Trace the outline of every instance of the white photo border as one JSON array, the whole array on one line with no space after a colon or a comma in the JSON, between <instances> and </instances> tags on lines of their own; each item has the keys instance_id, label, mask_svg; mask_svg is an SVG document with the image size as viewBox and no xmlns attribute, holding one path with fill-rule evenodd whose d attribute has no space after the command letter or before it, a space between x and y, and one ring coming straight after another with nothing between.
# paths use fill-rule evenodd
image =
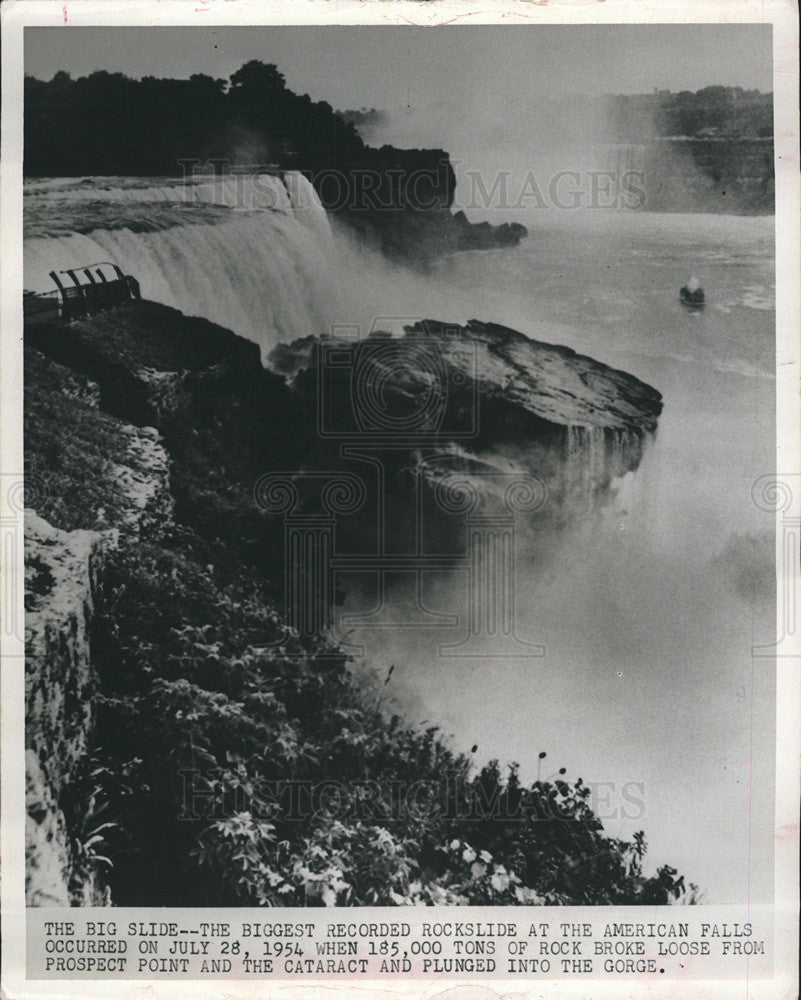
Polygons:
<instances>
[{"instance_id":1,"label":"white photo border","mask_svg":"<svg viewBox=\"0 0 801 1000\"><path fill-rule=\"evenodd\" d=\"M604 2L529 0L437 0L420 3L409 0L4 0L2 7L2 165L0 176L0 378L0 467L5 474L19 475L23 467L22 426L22 237L23 31L26 26L151 26L156 30L163 26L365 24L402 25L631 23L635 24L726 23L769 23L773 24L774 138L776 209L776 478L780 481L801 471L801 410L799 402L801 287L799 262L801 203L798 121L798 7L792 0L608 0ZM699 995L709 998L741 996L775 998L797 996L799 877L799 751L801 744L801 639L795 635L793 654L777 659L777 708L774 938L774 979L757 981L597 980L493 980L455 991L456 981L328 981L248 983L149 980L28 981L25 977L26 919L25 899L24 650L22 641L9 636L2 647L2 939L3 992L13 1000L35 997L127 998L142 997L201 1000L226 996L300 998L323 997L449 998L455 1000L534 996L558 998L644 996L668 1000ZM782 526L779 512L776 517L777 584L780 594L788 581L781 576ZM0 603L14 594L22 614L22 593L2 573ZM786 517L801 518L801 490L795 487ZM16 566L22 567L23 534L16 532ZM777 602L777 637L784 635L781 602Z\"/></svg>"}]
</instances>

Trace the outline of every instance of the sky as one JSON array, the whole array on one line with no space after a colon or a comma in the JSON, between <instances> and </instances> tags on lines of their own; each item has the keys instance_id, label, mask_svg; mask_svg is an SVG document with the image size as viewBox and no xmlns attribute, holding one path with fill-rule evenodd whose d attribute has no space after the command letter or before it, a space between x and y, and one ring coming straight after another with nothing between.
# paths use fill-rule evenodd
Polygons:
<instances>
[{"instance_id":1,"label":"sky","mask_svg":"<svg viewBox=\"0 0 801 1000\"><path fill-rule=\"evenodd\" d=\"M340 108L374 107L391 111L421 106L459 94L478 103L486 103L488 89L508 96L553 97L566 90L592 94L649 92L654 89L695 90L714 84L772 91L770 25L701 25L505 25L485 25L429 27L392 26L80 28L76 27L27 28L25 32L26 73L47 80L59 69L77 77L101 69L137 78L145 75L185 78L196 72L226 78L249 59L276 63L291 89Z\"/></svg>"}]
</instances>

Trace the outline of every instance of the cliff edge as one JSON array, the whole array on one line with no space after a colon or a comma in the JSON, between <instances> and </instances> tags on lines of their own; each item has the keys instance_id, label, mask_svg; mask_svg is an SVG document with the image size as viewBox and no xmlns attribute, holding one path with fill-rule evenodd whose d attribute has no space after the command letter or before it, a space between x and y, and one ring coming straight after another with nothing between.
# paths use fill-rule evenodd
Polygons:
<instances>
[{"instance_id":1,"label":"cliff edge","mask_svg":"<svg viewBox=\"0 0 801 1000\"><path fill-rule=\"evenodd\" d=\"M69 324L40 324L25 332L26 473L41 485L26 528L28 857L28 904L245 905L664 902L684 891L672 868L645 879L637 845L609 839L587 805L587 786L544 782L523 790L491 761L475 775L469 758L382 711L352 678L345 654L324 635L301 635L289 626L281 603L283 522L261 502L257 485L267 472L302 481L306 472L351 472L358 458L339 449L341 440L372 441L401 428L405 444L387 466L388 499L399 511L395 537L402 538L405 489L417 477L432 498L452 471L478 482L512 473L537 477L547 496L545 519L580 516L584 503L605 492L617 476L636 468L661 411L661 397L650 385L565 348L531 340L515 330L474 321L463 327L427 320L395 338L380 333L360 343L310 338L276 349L267 370L256 345L222 328L148 301ZM263 781L318 781L322 759L345 788L446 779L466 795L513 795L527 810L513 838L504 820L459 825L472 807L467 799L454 818L401 815L346 816L334 824L316 815L301 825L261 791ZM343 539L363 536L371 512L362 509L344 528ZM491 858L480 875L459 860L476 849ZM575 823L542 812L544 801L561 803ZM187 789L187 774L197 775L199 794Z\"/></svg>"}]
</instances>

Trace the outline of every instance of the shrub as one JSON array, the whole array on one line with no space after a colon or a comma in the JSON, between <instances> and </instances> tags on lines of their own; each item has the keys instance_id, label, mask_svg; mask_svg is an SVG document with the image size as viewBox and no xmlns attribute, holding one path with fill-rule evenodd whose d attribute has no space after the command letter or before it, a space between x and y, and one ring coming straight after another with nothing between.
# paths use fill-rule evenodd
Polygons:
<instances>
[{"instance_id":1,"label":"shrub","mask_svg":"<svg viewBox=\"0 0 801 1000\"><path fill-rule=\"evenodd\" d=\"M475 772L466 756L454 752L434 727L421 731L385 714L376 695L356 679L344 654L323 639L303 642L285 626L260 585L241 578L218 584L213 567L202 563L203 544L186 529L172 550L151 544L121 550L107 575L95 625L94 654L102 686L94 749L109 815L121 832L104 845L113 899L119 904L205 905L359 905L564 903L662 903L683 897L684 886L674 869L664 868L653 879L642 876L645 841L639 833L632 842L607 837L588 803L589 787L559 779L521 785L516 764L503 773L496 760Z\"/></svg>"}]
</instances>

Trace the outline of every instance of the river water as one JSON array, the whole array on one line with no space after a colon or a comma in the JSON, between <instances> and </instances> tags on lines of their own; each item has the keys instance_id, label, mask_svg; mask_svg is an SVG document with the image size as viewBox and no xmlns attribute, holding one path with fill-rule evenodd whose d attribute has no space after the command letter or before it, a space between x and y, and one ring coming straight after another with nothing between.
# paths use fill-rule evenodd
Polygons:
<instances>
[{"instance_id":1,"label":"river water","mask_svg":"<svg viewBox=\"0 0 801 1000\"><path fill-rule=\"evenodd\" d=\"M639 377L659 389L665 401L658 431L639 470L618 484L616 499L569 535L547 571L526 570L517 605L523 633L546 646L546 659L518 664L484 662L476 669L452 663L418 678L428 716L480 746L480 756L519 760L530 775L535 752L545 749L553 766L598 783L598 809L612 833L645 828L651 861L670 862L701 884L709 902L765 899L772 893L774 682L771 659L752 659L750 647L771 641L774 627L773 520L751 501L753 480L775 468L775 298L772 218L585 212L579 217L551 211L530 226L530 237L517 249L452 256L438 270L437 279L470 314L510 325L540 339L564 344ZM707 306L695 314L681 306L677 290L695 273L706 290ZM626 781L644 802L642 818L623 801Z\"/></svg>"}]
</instances>

